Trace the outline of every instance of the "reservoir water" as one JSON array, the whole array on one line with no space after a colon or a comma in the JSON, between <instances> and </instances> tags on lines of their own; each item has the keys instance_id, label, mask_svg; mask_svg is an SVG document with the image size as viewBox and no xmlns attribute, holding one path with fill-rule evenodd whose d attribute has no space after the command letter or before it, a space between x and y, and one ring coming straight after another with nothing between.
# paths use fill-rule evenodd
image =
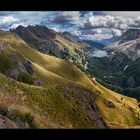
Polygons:
<instances>
[{"instance_id":1,"label":"reservoir water","mask_svg":"<svg viewBox=\"0 0 140 140\"><path fill-rule=\"evenodd\" d=\"M92 56L90 57L104 57L108 55L106 51L97 50L95 51L94 51L88 55Z\"/></svg>"}]
</instances>

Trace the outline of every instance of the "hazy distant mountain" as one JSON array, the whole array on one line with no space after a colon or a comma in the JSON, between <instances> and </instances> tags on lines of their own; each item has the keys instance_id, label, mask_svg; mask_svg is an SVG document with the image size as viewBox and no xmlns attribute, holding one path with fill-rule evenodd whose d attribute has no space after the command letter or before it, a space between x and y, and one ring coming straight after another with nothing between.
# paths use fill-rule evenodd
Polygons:
<instances>
[{"instance_id":1,"label":"hazy distant mountain","mask_svg":"<svg viewBox=\"0 0 140 140\"><path fill-rule=\"evenodd\" d=\"M128 57L135 58L140 57L140 29L128 29L128 30L124 32L121 36L117 38L115 42L111 44L106 47L104 48L108 50L113 50L119 52L124 53L128 55Z\"/></svg>"},{"instance_id":2,"label":"hazy distant mountain","mask_svg":"<svg viewBox=\"0 0 140 140\"><path fill-rule=\"evenodd\" d=\"M135 40L139 38L140 38L140 29L131 28L129 29L122 34L122 35L118 37L116 41L119 41L121 43L127 42L128 41Z\"/></svg>"},{"instance_id":3,"label":"hazy distant mountain","mask_svg":"<svg viewBox=\"0 0 140 140\"><path fill-rule=\"evenodd\" d=\"M78 36L75 36L70 33L71 32L66 31L61 33L60 33L63 37L69 39L69 40L77 42L78 40L80 42L81 41Z\"/></svg>"},{"instance_id":4,"label":"hazy distant mountain","mask_svg":"<svg viewBox=\"0 0 140 140\"><path fill-rule=\"evenodd\" d=\"M105 46L107 46L112 43L116 41L117 39L117 37L112 37L112 38L100 40L102 41L99 42Z\"/></svg>"},{"instance_id":5,"label":"hazy distant mountain","mask_svg":"<svg viewBox=\"0 0 140 140\"><path fill-rule=\"evenodd\" d=\"M83 38L83 41L92 46L95 48L100 49L102 49L108 45L116 41L116 37L113 37L109 39L97 40L84 40Z\"/></svg>"},{"instance_id":6,"label":"hazy distant mountain","mask_svg":"<svg viewBox=\"0 0 140 140\"><path fill-rule=\"evenodd\" d=\"M101 43L96 41L88 40L83 40L83 41L92 46L96 48L100 49L105 47L106 46Z\"/></svg>"}]
</instances>

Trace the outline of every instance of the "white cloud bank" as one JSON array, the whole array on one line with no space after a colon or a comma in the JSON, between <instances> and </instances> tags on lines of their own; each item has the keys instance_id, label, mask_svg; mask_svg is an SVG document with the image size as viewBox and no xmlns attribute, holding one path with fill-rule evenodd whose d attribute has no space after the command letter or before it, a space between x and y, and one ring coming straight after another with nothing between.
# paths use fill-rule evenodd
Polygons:
<instances>
[{"instance_id":1,"label":"white cloud bank","mask_svg":"<svg viewBox=\"0 0 140 140\"><path fill-rule=\"evenodd\" d=\"M66 30L78 36L80 35L82 39L83 38L84 38L92 40L100 40L110 38L114 36L119 36L126 30L130 28L140 28L140 12L137 11L133 12L127 12L119 11L121 12L109 11L88 11L90 12L82 11L54 11L40 12L42 11L36 12L37 11L31 12L30 11L24 12L20 11L19 13L18 11L12 12L8 11L6 12L2 11L4 12L0 12L0 28L5 30L9 30L11 28L15 28L19 25L23 25L25 26L33 24L47 25L46 26L50 27L56 31L66 31Z\"/></svg>"},{"instance_id":2,"label":"white cloud bank","mask_svg":"<svg viewBox=\"0 0 140 140\"><path fill-rule=\"evenodd\" d=\"M110 37L116 36L120 36L122 33L123 32L130 28L140 28L140 12L136 12L132 14L131 12L124 12L126 13L120 12L121 13L117 12L115 13L110 14L110 12L101 12L103 13L99 15L99 12L96 16L96 14L90 14L90 16L84 16L86 17L86 21L80 25L79 29L81 32L83 37L85 36L87 39L89 36L89 39L98 40L106 39ZM105 15L108 14L109 14L111 15ZM129 15L130 13L130 17Z\"/></svg>"}]
</instances>

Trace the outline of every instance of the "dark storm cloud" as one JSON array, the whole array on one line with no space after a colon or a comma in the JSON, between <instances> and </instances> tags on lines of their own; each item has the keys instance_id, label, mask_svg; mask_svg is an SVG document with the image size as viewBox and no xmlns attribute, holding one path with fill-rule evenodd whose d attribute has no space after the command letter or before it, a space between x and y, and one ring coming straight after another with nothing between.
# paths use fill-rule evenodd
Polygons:
<instances>
[{"instance_id":1,"label":"dark storm cloud","mask_svg":"<svg viewBox=\"0 0 140 140\"><path fill-rule=\"evenodd\" d=\"M98 16L92 15L94 16L89 16L86 21L87 22L84 22L80 27L79 25L79 30L87 30L91 29L106 28L111 28L121 30L126 30L131 27L136 27L134 28L138 27L136 28L140 27L140 17L125 17L119 16L103 15Z\"/></svg>"},{"instance_id":2,"label":"dark storm cloud","mask_svg":"<svg viewBox=\"0 0 140 140\"><path fill-rule=\"evenodd\" d=\"M55 17L51 22L55 24L62 24L70 22L72 20L68 19L66 16L57 16L59 17Z\"/></svg>"},{"instance_id":3,"label":"dark storm cloud","mask_svg":"<svg viewBox=\"0 0 140 140\"><path fill-rule=\"evenodd\" d=\"M52 12L52 14L48 16L48 15L43 19L42 19L41 23L46 24L44 23L60 24L61 25L67 23L77 24L80 20L80 15L82 14L78 11L67 11L63 12L59 11L60 12Z\"/></svg>"}]
</instances>

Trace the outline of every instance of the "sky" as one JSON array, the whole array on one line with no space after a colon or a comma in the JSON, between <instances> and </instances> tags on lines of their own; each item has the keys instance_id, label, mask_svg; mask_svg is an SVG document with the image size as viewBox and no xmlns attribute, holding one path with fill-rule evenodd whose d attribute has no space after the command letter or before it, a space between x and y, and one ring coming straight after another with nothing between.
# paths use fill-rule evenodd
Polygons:
<instances>
[{"instance_id":1,"label":"sky","mask_svg":"<svg viewBox=\"0 0 140 140\"><path fill-rule=\"evenodd\" d=\"M140 28L140 12L138 11L132 11L134 12L126 11L127 12L121 11L1 11L0 14L0 29L4 30L8 30L11 28L15 28L20 25L26 26L31 25L44 25L58 32L62 32L67 31L73 34L74 35L78 36L82 39L93 40L101 40L119 36L125 31L130 28Z\"/></svg>"}]
</instances>

